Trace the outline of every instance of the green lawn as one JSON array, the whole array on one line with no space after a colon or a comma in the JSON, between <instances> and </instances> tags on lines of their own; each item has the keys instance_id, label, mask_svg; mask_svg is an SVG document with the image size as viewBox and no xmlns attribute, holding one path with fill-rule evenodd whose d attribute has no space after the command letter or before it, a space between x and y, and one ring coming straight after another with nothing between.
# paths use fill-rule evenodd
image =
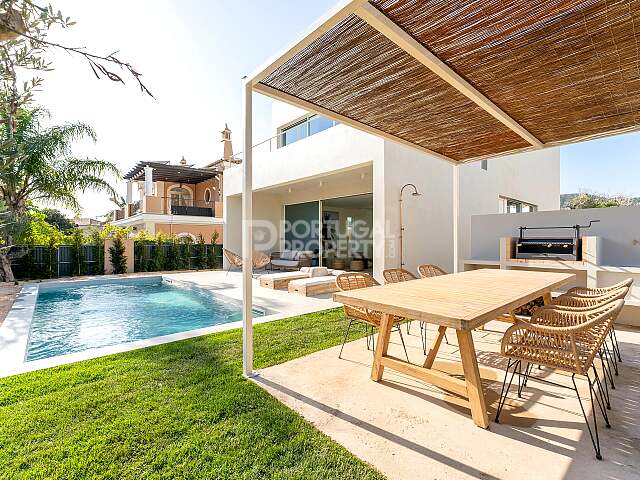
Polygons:
<instances>
[{"instance_id":1,"label":"green lawn","mask_svg":"<svg viewBox=\"0 0 640 480\"><path fill-rule=\"evenodd\" d=\"M88 479L211 478L323 478L330 479L383 478L380 474L359 460L261 389L241 376L241 330L216 334L18 376L0 380L0 479L38 478ZM341 343L346 324L341 311L333 310L255 326L255 366L263 368ZM354 332L353 339L362 332Z\"/></svg>"}]
</instances>

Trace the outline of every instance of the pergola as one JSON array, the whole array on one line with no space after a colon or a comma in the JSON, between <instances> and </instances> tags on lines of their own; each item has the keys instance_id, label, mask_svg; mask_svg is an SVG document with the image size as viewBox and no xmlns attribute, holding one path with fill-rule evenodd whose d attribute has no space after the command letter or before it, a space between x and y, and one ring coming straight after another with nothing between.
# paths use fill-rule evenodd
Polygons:
<instances>
[{"instance_id":1,"label":"pergola","mask_svg":"<svg viewBox=\"0 0 640 480\"><path fill-rule=\"evenodd\" d=\"M149 168L153 170L153 180L158 181L193 184L200 183L219 176L219 172L215 170L209 169L194 168L187 165L173 165L163 162L158 162L142 161L135 165L123 178L130 181L137 181L145 179L145 175Z\"/></svg>"},{"instance_id":2,"label":"pergola","mask_svg":"<svg viewBox=\"0 0 640 480\"><path fill-rule=\"evenodd\" d=\"M251 269L252 247L252 91L257 92L450 162L454 167L454 217L458 217L458 165L485 158L551 147L640 129L640 6L636 0L503 0L350 0L341 2L311 27L297 43L272 59L244 80L244 96L243 267L244 310L243 323L244 375L252 375L253 353ZM454 256L457 261L457 223L454 219Z\"/></svg>"}]
</instances>

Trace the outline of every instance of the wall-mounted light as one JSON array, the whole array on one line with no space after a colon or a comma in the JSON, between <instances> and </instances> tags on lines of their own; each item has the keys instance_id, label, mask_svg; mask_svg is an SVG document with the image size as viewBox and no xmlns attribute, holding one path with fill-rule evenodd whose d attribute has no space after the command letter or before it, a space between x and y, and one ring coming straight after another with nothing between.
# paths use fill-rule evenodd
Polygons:
<instances>
[{"instance_id":1,"label":"wall-mounted light","mask_svg":"<svg viewBox=\"0 0 640 480\"><path fill-rule=\"evenodd\" d=\"M322 181L319 182L319 186L321 189L324 185L324 182Z\"/></svg>"},{"instance_id":2,"label":"wall-mounted light","mask_svg":"<svg viewBox=\"0 0 640 480\"><path fill-rule=\"evenodd\" d=\"M292 193L293 191L293 190L290 186L288 189L288 193Z\"/></svg>"}]
</instances>

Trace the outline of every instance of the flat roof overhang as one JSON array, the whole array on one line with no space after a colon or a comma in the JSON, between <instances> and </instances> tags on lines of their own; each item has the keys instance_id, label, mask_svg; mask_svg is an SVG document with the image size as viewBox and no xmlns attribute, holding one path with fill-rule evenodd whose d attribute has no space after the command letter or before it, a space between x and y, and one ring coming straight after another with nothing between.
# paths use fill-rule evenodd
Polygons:
<instances>
[{"instance_id":1,"label":"flat roof overhang","mask_svg":"<svg viewBox=\"0 0 640 480\"><path fill-rule=\"evenodd\" d=\"M145 167L149 167L153 168L153 180L189 184L197 184L219 176L218 170L194 168L184 165L172 165L161 162L139 162L134 168L124 175L124 179L131 181L144 180L145 172Z\"/></svg>"},{"instance_id":2,"label":"flat roof overhang","mask_svg":"<svg viewBox=\"0 0 640 480\"><path fill-rule=\"evenodd\" d=\"M604 1L600 0L484 0L475 2L407 0L345 0L314 25L302 39L247 78L254 91L412 147L457 164L510 153L554 146L636 130L640 127L640 17L640 11L631 0Z\"/></svg>"}]
</instances>

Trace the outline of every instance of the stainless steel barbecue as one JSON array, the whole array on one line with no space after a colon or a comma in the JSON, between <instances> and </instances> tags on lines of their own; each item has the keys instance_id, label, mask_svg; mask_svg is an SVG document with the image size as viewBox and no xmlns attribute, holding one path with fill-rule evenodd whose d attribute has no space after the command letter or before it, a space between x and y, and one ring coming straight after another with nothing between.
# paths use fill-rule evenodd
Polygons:
<instances>
[{"instance_id":1,"label":"stainless steel barbecue","mask_svg":"<svg viewBox=\"0 0 640 480\"><path fill-rule=\"evenodd\" d=\"M575 225L571 226L537 227L519 227L520 235L516 244L516 250L515 254L517 259L543 259L572 260L576 261L582 259L582 254L581 229L588 228L594 223L600 220L592 220L587 226ZM525 238L525 233L529 230L558 230L561 229L573 229L575 234L571 237L537 237Z\"/></svg>"}]
</instances>

